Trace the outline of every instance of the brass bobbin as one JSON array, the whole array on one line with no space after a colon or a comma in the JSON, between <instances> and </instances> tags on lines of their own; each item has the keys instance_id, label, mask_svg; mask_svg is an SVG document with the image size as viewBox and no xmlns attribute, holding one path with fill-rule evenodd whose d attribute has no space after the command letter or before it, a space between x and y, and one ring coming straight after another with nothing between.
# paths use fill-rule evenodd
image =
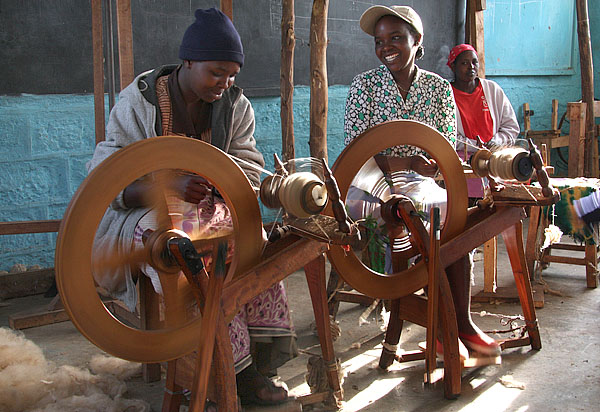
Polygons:
<instances>
[{"instance_id":1,"label":"brass bobbin","mask_svg":"<svg viewBox=\"0 0 600 412\"><path fill-rule=\"evenodd\" d=\"M267 184L271 187L264 191L270 204L277 204L271 197L276 193L280 205L284 208L287 213L299 218L307 218L313 215L318 214L325 208L327 201L327 192L324 183L314 174L310 172L296 172L278 181L272 178L272 183ZM265 201L262 196L263 191L261 186L261 200Z\"/></svg>"},{"instance_id":2,"label":"brass bobbin","mask_svg":"<svg viewBox=\"0 0 600 412\"><path fill-rule=\"evenodd\" d=\"M470 163L474 173L480 177L493 176L505 180L527 181L532 176L534 169L527 150L517 147L511 147L492 152L487 149L481 149L474 153L470 160Z\"/></svg>"},{"instance_id":3,"label":"brass bobbin","mask_svg":"<svg viewBox=\"0 0 600 412\"><path fill-rule=\"evenodd\" d=\"M505 148L493 153L489 161L489 171L492 176L496 176L505 180L511 180L526 181L531 178L534 169L529 156L529 152L522 148L514 147L512 148Z\"/></svg>"}]
</instances>

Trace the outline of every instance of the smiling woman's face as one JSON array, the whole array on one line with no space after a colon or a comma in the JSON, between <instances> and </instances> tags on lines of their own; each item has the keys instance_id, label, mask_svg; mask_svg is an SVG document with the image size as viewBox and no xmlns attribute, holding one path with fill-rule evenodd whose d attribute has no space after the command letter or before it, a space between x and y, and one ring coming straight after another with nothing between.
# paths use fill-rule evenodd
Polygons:
<instances>
[{"instance_id":1,"label":"smiling woman's face","mask_svg":"<svg viewBox=\"0 0 600 412\"><path fill-rule=\"evenodd\" d=\"M410 71L413 67L420 40L420 36L414 36L410 29L410 25L400 18L393 16L384 16L376 23L374 32L375 46L375 52L380 61L389 68L392 73L399 72L406 70Z\"/></svg>"}]
</instances>

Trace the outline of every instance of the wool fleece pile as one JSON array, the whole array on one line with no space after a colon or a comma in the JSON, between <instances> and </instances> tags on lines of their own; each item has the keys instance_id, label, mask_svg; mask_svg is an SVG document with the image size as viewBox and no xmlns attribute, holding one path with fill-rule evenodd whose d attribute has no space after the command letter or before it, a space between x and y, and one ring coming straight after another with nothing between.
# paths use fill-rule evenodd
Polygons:
<instances>
[{"instance_id":1,"label":"wool fleece pile","mask_svg":"<svg viewBox=\"0 0 600 412\"><path fill-rule=\"evenodd\" d=\"M150 412L150 405L142 400L124 398L127 388L125 381L141 372L141 365L125 361L117 358L99 355L92 358L89 364L89 370L66 365L58 366L47 360L39 347L19 333L7 328L0 328L0 412L61 412L70 411L93 412Z\"/></svg>"}]
</instances>

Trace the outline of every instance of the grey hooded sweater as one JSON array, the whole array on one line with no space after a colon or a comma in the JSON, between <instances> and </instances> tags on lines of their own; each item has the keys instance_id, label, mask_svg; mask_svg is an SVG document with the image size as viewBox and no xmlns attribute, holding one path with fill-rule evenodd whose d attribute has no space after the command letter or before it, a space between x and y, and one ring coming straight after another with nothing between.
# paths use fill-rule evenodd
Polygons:
<instances>
[{"instance_id":1,"label":"grey hooded sweater","mask_svg":"<svg viewBox=\"0 0 600 412\"><path fill-rule=\"evenodd\" d=\"M140 74L131 84L121 91L118 101L110 112L105 141L98 143L92 158L87 164L88 173L109 156L132 143L162 134L161 118L158 107L155 88L156 78L167 75L178 67L171 64ZM254 111L249 101L238 87L233 86L225 91L222 98L212 103L211 128L211 140L212 144L229 154L262 168L264 164L263 156L256 148L256 142L253 135L255 128ZM106 211L98 227L93 248L94 259L102 258L102 254L127 253L132 249L134 230L139 219L150 210L146 208L128 208L123 201L122 191ZM113 296L123 301L133 311L137 302L137 294L130 268L126 266L106 273L94 273L95 281ZM240 164L255 189L260 183L260 172L244 164Z\"/></svg>"}]
</instances>

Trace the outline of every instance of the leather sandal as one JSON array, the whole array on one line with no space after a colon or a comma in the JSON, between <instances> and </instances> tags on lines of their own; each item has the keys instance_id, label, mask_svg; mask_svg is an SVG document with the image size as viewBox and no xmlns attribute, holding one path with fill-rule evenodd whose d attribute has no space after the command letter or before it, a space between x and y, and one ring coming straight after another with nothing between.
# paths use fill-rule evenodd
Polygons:
<instances>
[{"instance_id":1,"label":"leather sandal","mask_svg":"<svg viewBox=\"0 0 600 412\"><path fill-rule=\"evenodd\" d=\"M218 409L217 404L209 400L208 399L205 403L204 412L218 412Z\"/></svg>"},{"instance_id":2,"label":"leather sandal","mask_svg":"<svg viewBox=\"0 0 600 412\"><path fill-rule=\"evenodd\" d=\"M236 379L238 394L242 405L256 405L263 406L278 405L287 402L289 399L287 389L276 385L268 378L259 373L253 363L237 375Z\"/></svg>"}]
</instances>

